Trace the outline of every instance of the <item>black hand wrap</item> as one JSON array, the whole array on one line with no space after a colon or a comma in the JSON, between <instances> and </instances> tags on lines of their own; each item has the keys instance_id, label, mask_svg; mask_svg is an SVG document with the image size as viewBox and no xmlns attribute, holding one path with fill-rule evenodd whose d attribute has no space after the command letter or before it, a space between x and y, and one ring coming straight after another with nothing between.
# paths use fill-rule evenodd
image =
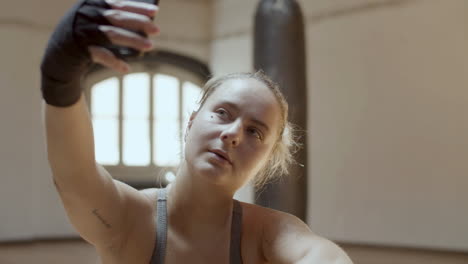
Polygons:
<instances>
[{"instance_id":1,"label":"black hand wrap","mask_svg":"<svg viewBox=\"0 0 468 264\"><path fill-rule=\"evenodd\" d=\"M42 96L47 103L51 105L62 107L70 106L78 101L82 93L81 80L85 72L89 69L92 64L91 57L87 48L91 45L95 45L109 48L117 57L124 58L137 55L139 52L133 49L114 46L103 32L97 28L101 25L110 25L109 21L103 16L104 10L112 8L103 0L81 0L64 16L56 28L50 39L41 63L41 72L42 74L41 85ZM156 3L151 0L140 0L141 2Z\"/></svg>"}]
</instances>

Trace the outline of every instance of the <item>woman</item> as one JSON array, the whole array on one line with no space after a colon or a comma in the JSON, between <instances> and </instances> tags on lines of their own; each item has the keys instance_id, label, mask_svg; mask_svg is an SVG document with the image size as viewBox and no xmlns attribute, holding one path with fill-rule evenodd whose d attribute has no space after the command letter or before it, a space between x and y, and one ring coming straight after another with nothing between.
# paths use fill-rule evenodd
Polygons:
<instances>
[{"instance_id":1,"label":"woman","mask_svg":"<svg viewBox=\"0 0 468 264\"><path fill-rule=\"evenodd\" d=\"M41 67L43 96L46 102L45 117L48 156L54 181L70 220L82 237L95 246L103 263L205 263L352 263L345 253L333 243L312 233L302 221L289 214L233 200L233 194L250 180L260 184L276 171L284 171L290 158L289 148L292 144L287 119L287 105L277 87L262 73L228 75L208 82L199 109L193 112L187 125L185 153L175 181L164 190L152 189L138 191L123 183L113 179L105 169L95 162L92 126L80 85L81 78L92 63L98 63L120 72L128 72L130 66L119 58L123 53L109 44L147 51L153 47L146 37L160 31L151 21L158 11L155 5L128 1L112 2L86 0L78 3L62 20L50 40Z\"/></svg>"}]
</instances>

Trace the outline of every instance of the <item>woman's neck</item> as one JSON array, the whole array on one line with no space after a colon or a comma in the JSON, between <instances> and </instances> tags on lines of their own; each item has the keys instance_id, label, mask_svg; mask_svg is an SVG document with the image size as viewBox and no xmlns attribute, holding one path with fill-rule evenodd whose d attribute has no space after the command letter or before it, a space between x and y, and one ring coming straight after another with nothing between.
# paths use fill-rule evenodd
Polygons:
<instances>
[{"instance_id":1,"label":"woman's neck","mask_svg":"<svg viewBox=\"0 0 468 264\"><path fill-rule=\"evenodd\" d=\"M168 215L171 226L177 232L189 238L212 236L225 233L224 231L229 231L231 221L233 206L233 193L208 182L201 177L191 174L184 162L180 168L175 181L168 186Z\"/></svg>"}]
</instances>

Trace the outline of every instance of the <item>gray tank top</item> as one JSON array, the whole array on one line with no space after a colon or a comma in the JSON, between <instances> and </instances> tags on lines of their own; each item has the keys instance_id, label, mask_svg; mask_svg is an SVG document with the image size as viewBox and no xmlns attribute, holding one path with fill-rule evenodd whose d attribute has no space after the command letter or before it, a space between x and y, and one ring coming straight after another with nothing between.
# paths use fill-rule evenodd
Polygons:
<instances>
[{"instance_id":1,"label":"gray tank top","mask_svg":"<svg viewBox=\"0 0 468 264\"><path fill-rule=\"evenodd\" d=\"M151 260L150 264L164 264L166 250L167 234L167 194L166 196L167 189L157 189L157 215L156 213L157 230L156 245ZM234 204L232 216L231 231L230 254L230 264L242 264L241 249L240 245L241 243L242 219L242 208L239 201L233 199Z\"/></svg>"}]
</instances>

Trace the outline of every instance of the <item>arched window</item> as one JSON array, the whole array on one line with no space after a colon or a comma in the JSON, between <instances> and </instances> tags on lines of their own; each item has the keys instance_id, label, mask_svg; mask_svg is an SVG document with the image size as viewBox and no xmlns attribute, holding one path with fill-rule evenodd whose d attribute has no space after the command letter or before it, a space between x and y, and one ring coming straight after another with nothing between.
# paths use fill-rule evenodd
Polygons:
<instances>
[{"instance_id":1,"label":"arched window","mask_svg":"<svg viewBox=\"0 0 468 264\"><path fill-rule=\"evenodd\" d=\"M149 53L145 57L131 63L132 72L125 75L121 75L99 66L93 69L86 77L85 84L87 88L85 91L93 125L95 144L96 161L107 169L113 177L138 188L154 187L156 185L164 185L173 179L183 151L183 137L191 112L197 108L196 102L200 99L202 86L209 75L208 68L203 64L193 59L165 52Z\"/></svg>"}]
</instances>

